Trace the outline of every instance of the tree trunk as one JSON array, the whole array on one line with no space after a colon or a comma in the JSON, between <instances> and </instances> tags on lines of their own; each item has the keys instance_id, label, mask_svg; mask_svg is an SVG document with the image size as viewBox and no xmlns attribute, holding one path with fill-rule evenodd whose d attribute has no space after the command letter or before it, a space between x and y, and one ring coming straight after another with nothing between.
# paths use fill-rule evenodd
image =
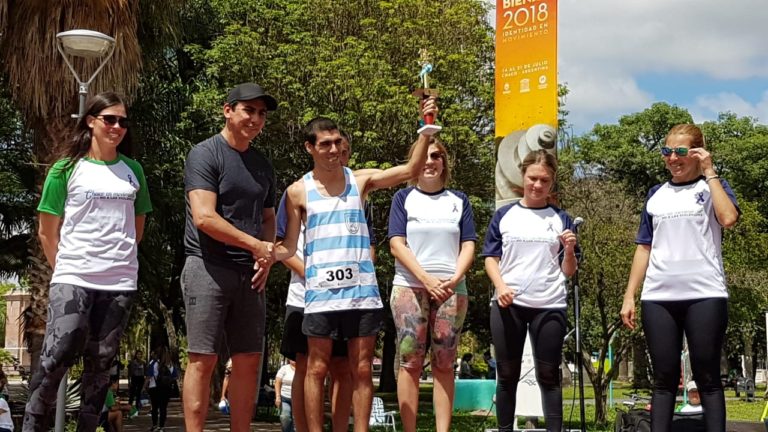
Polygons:
<instances>
[{"instance_id":1,"label":"tree trunk","mask_svg":"<svg viewBox=\"0 0 768 432\"><path fill-rule=\"evenodd\" d=\"M606 409L606 393L601 380L596 379L592 384L594 390L595 412L595 421L597 424L601 424L605 423L607 414Z\"/></svg>"},{"instance_id":2,"label":"tree trunk","mask_svg":"<svg viewBox=\"0 0 768 432\"><path fill-rule=\"evenodd\" d=\"M22 325L26 344L31 359L30 372L34 372L38 369L47 320L48 292L52 273L38 240L37 236L32 236L29 243L30 259L31 268L28 274L28 280L30 292L30 304L23 313Z\"/></svg>"},{"instance_id":3,"label":"tree trunk","mask_svg":"<svg viewBox=\"0 0 768 432\"><path fill-rule=\"evenodd\" d=\"M633 345L633 388L651 388L650 375L650 366L648 358L646 354L646 346L644 338L638 338L637 342Z\"/></svg>"},{"instance_id":4,"label":"tree trunk","mask_svg":"<svg viewBox=\"0 0 768 432\"><path fill-rule=\"evenodd\" d=\"M561 360L561 373L562 377L561 379L561 383L563 387L570 386L573 384L573 377L571 372L568 366L567 360L564 355Z\"/></svg>"},{"instance_id":5,"label":"tree trunk","mask_svg":"<svg viewBox=\"0 0 768 432\"><path fill-rule=\"evenodd\" d=\"M382 367L378 391L383 392L395 392L397 388L395 373L396 331L392 316L389 314L385 317L384 326L385 330L383 340Z\"/></svg>"},{"instance_id":6,"label":"tree trunk","mask_svg":"<svg viewBox=\"0 0 768 432\"><path fill-rule=\"evenodd\" d=\"M172 360L177 363L179 358L178 354L179 348L178 339L174 323L170 312L163 302L159 300L158 305L164 320L166 333L168 340L168 345Z\"/></svg>"},{"instance_id":7,"label":"tree trunk","mask_svg":"<svg viewBox=\"0 0 768 432\"><path fill-rule=\"evenodd\" d=\"M743 376L750 379L754 379L755 375L753 360L753 336L749 334L745 334L744 339L744 365Z\"/></svg>"},{"instance_id":8,"label":"tree trunk","mask_svg":"<svg viewBox=\"0 0 768 432\"><path fill-rule=\"evenodd\" d=\"M627 381L629 378L629 360L628 358L624 358L619 364L619 371L618 380L621 381Z\"/></svg>"}]
</instances>

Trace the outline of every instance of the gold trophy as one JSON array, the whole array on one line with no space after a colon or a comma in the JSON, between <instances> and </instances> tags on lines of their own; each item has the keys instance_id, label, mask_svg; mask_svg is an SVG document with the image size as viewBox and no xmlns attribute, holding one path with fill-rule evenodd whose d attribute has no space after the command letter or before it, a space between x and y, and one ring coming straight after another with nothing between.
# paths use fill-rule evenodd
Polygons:
<instances>
[{"instance_id":1,"label":"gold trophy","mask_svg":"<svg viewBox=\"0 0 768 432\"><path fill-rule=\"evenodd\" d=\"M415 90L412 94L418 98L425 99L438 96L438 90L429 88L428 74L434 69L430 61L429 54L426 49L420 49L420 61L421 69L419 76L422 81L422 88ZM442 130L441 126L435 124L435 116L432 114L424 114L423 124L417 131L419 134L432 135Z\"/></svg>"}]
</instances>

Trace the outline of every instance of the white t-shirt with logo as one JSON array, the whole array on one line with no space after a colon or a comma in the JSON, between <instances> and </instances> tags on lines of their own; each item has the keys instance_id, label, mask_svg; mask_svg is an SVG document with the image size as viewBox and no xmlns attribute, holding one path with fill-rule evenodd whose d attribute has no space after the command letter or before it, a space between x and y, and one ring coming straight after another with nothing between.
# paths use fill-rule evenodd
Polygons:
<instances>
[{"instance_id":1,"label":"white t-shirt with logo","mask_svg":"<svg viewBox=\"0 0 768 432\"><path fill-rule=\"evenodd\" d=\"M86 288L115 291L135 290L137 286L137 275L138 267L135 216L146 214L152 210L147 187L142 168L138 163L118 153L118 158L113 161L105 162L84 158L67 168L67 160L60 160L52 167L46 178L38 211L55 215L63 218L52 283L70 284Z\"/></svg>"},{"instance_id":2,"label":"white t-shirt with logo","mask_svg":"<svg viewBox=\"0 0 768 432\"><path fill-rule=\"evenodd\" d=\"M462 242L477 240L471 204L464 193L446 189L433 193L424 192L415 187L409 187L400 190L394 195L390 212L388 237L404 237L408 248L413 252L419 265L428 273L439 278L448 278L454 275ZM423 288L423 284L403 265L396 259L393 285L416 288Z\"/></svg>"},{"instance_id":3,"label":"white t-shirt with logo","mask_svg":"<svg viewBox=\"0 0 768 432\"><path fill-rule=\"evenodd\" d=\"M558 237L567 229L574 230L572 218L564 211L551 205L540 208L525 208L519 201L499 208L494 215L487 231L482 256L500 258L499 265L501 276L506 285L515 291L514 304L525 307L548 309L565 308L567 304L566 293L566 278L561 269L561 264L564 250ZM576 254L580 253L577 245Z\"/></svg>"},{"instance_id":4,"label":"white t-shirt with logo","mask_svg":"<svg viewBox=\"0 0 768 432\"><path fill-rule=\"evenodd\" d=\"M709 186L702 176L692 181L679 184L668 182L655 186L650 191L642 214L636 244L651 245L650 256L640 300L662 301L667 300L686 300L704 298L728 298L722 255L722 227L716 219ZM725 192L738 209L735 195L725 180L720 180Z\"/></svg>"}]
</instances>

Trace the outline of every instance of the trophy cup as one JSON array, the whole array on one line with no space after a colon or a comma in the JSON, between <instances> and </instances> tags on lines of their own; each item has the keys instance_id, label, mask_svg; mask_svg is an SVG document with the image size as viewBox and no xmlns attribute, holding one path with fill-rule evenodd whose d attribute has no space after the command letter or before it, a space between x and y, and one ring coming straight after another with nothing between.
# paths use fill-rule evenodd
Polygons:
<instances>
[{"instance_id":1,"label":"trophy cup","mask_svg":"<svg viewBox=\"0 0 768 432\"><path fill-rule=\"evenodd\" d=\"M430 62L429 55L426 49L420 49L420 59L419 63L422 67L419 76L421 78L423 87L414 91L412 94L418 98L423 99L427 99L430 97L437 97L439 92L435 89L429 89L428 74L432 71L433 67ZM420 134L433 135L443 129L441 126L434 124L435 118L433 114L425 114L423 120L424 124L416 131Z\"/></svg>"}]
</instances>

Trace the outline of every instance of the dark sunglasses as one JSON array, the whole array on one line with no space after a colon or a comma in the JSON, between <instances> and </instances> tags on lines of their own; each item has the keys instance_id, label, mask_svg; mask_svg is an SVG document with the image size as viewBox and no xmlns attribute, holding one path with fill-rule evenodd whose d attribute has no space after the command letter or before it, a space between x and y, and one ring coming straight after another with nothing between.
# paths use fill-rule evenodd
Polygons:
<instances>
[{"instance_id":1,"label":"dark sunglasses","mask_svg":"<svg viewBox=\"0 0 768 432\"><path fill-rule=\"evenodd\" d=\"M429 159L434 160L442 159L443 157L442 153L435 151L437 152L433 152L429 153Z\"/></svg>"},{"instance_id":2,"label":"dark sunglasses","mask_svg":"<svg viewBox=\"0 0 768 432\"><path fill-rule=\"evenodd\" d=\"M661 152L664 157L668 157L672 155L672 153L674 153L678 156L680 157L684 157L688 155L689 149L685 147L682 147L672 148L664 146L665 147L661 147Z\"/></svg>"},{"instance_id":3,"label":"dark sunglasses","mask_svg":"<svg viewBox=\"0 0 768 432\"><path fill-rule=\"evenodd\" d=\"M110 126L117 124L122 128L126 129L131 126L131 121L126 117L115 115L99 115L95 117L99 119L106 124Z\"/></svg>"}]
</instances>

